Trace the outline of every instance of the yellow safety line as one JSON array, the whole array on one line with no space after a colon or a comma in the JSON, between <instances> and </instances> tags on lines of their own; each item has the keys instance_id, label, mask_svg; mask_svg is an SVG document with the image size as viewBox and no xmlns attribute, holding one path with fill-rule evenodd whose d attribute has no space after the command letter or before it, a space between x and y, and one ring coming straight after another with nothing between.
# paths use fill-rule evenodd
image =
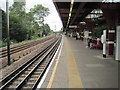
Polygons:
<instances>
[{"instance_id":1,"label":"yellow safety line","mask_svg":"<svg viewBox=\"0 0 120 90\"><path fill-rule=\"evenodd\" d=\"M71 48L67 39L65 40L66 42L67 55L68 63L68 68L69 82L69 88L83 88L83 87L80 77L76 64L73 53L72 52ZM51 88L55 75L57 67L59 60L57 57L56 61L53 71L48 84L47 87L47 88Z\"/></svg>"},{"instance_id":2,"label":"yellow safety line","mask_svg":"<svg viewBox=\"0 0 120 90\"><path fill-rule=\"evenodd\" d=\"M77 67L74 57L73 52L72 54L72 49L71 48L68 40L66 39L68 38L65 38L66 44L67 54L68 64L68 68L69 82L69 88L83 88L83 87L80 77Z\"/></svg>"},{"instance_id":3,"label":"yellow safety line","mask_svg":"<svg viewBox=\"0 0 120 90\"><path fill-rule=\"evenodd\" d=\"M56 60L56 61L53 71L48 84L47 87L47 88L51 88L55 75L55 74L59 60L62 49L62 43L60 49L57 59Z\"/></svg>"},{"instance_id":4,"label":"yellow safety line","mask_svg":"<svg viewBox=\"0 0 120 90\"><path fill-rule=\"evenodd\" d=\"M51 88L51 86L53 82L56 70L58 64L58 60L56 58L56 62L52 73L51 77L47 86L47 88Z\"/></svg>"}]
</instances>

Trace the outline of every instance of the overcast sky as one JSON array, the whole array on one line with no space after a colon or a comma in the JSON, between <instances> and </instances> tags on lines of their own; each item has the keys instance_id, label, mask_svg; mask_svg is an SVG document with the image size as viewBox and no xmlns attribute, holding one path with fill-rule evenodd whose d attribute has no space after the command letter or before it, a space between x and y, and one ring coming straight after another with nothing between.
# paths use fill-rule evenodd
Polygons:
<instances>
[{"instance_id":1,"label":"overcast sky","mask_svg":"<svg viewBox=\"0 0 120 90\"><path fill-rule=\"evenodd\" d=\"M48 15L45 19L45 22L43 22L49 24L50 28L55 31L55 27L57 32L59 30L62 28L62 23L57 12L55 7L52 1L53 0L26 0L26 11L29 11L29 9L34 7L34 5L41 4L45 7L49 8L50 12L49 17ZM0 0L0 8L4 9L5 11L5 1L7 0ZM13 2L13 0L9 0L10 6ZM22 0L18 0L20 1Z\"/></svg>"}]
</instances>

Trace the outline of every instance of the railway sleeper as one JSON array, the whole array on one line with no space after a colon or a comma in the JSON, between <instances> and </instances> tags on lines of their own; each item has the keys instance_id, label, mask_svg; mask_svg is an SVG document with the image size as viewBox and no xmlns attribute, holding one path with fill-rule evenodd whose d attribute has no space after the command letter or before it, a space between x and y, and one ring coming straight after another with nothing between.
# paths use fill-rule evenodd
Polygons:
<instances>
[{"instance_id":1,"label":"railway sleeper","mask_svg":"<svg viewBox=\"0 0 120 90\"><path fill-rule=\"evenodd\" d=\"M19 85L20 81L15 81L11 83L6 87L10 87Z\"/></svg>"},{"instance_id":2,"label":"railway sleeper","mask_svg":"<svg viewBox=\"0 0 120 90\"><path fill-rule=\"evenodd\" d=\"M20 82L21 81L16 81L13 83L15 83L19 84Z\"/></svg>"},{"instance_id":3,"label":"railway sleeper","mask_svg":"<svg viewBox=\"0 0 120 90\"><path fill-rule=\"evenodd\" d=\"M12 90L16 88L16 86L15 86L10 86L5 89Z\"/></svg>"},{"instance_id":4,"label":"railway sleeper","mask_svg":"<svg viewBox=\"0 0 120 90\"><path fill-rule=\"evenodd\" d=\"M37 65L35 64L34 64L29 67L32 68L33 68Z\"/></svg>"},{"instance_id":5,"label":"railway sleeper","mask_svg":"<svg viewBox=\"0 0 120 90\"><path fill-rule=\"evenodd\" d=\"M35 81L37 80L34 78L30 78L29 80L30 82Z\"/></svg>"},{"instance_id":6,"label":"railway sleeper","mask_svg":"<svg viewBox=\"0 0 120 90\"><path fill-rule=\"evenodd\" d=\"M29 70L27 71L30 71L31 68L31 70L35 67L32 66L28 68Z\"/></svg>"},{"instance_id":7,"label":"railway sleeper","mask_svg":"<svg viewBox=\"0 0 120 90\"><path fill-rule=\"evenodd\" d=\"M15 60L13 61L17 61L21 58L17 57L13 59Z\"/></svg>"},{"instance_id":8,"label":"railway sleeper","mask_svg":"<svg viewBox=\"0 0 120 90\"><path fill-rule=\"evenodd\" d=\"M43 70L45 68L43 67L38 67L38 69Z\"/></svg>"},{"instance_id":9,"label":"railway sleeper","mask_svg":"<svg viewBox=\"0 0 120 90\"><path fill-rule=\"evenodd\" d=\"M42 72L43 70L44 69L39 69L39 68L35 71L38 72Z\"/></svg>"},{"instance_id":10,"label":"railway sleeper","mask_svg":"<svg viewBox=\"0 0 120 90\"><path fill-rule=\"evenodd\" d=\"M39 66L44 68L46 66L47 65L43 65Z\"/></svg>"},{"instance_id":11,"label":"railway sleeper","mask_svg":"<svg viewBox=\"0 0 120 90\"><path fill-rule=\"evenodd\" d=\"M27 74L22 74L21 76L22 78L26 77Z\"/></svg>"},{"instance_id":12,"label":"railway sleeper","mask_svg":"<svg viewBox=\"0 0 120 90\"><path fill-rule=\"evenodd\" d=\"M40 76L38 75L34 74L36 75L32 75L31 78L38 78Z\"/></svg>"},{"instance_id":13,"label":"railway sleeper","mask_svg":"<svg viewBox=\"0 0 120 90\"><path fill-rule=\"evenodd\" d=\"M43 63L42 65L46 65L49 61L46 59Z\"/></svg>"},{"instance_id":14,"label":"railway sleeper","mask_svg":"<svg viewBox=\"0 0 120 90\"><path fill-rule=\"evenodd\" d=\"M28 67L27 71L31 71L30 67L29 69Z\"/></svg>"},{"instance_id":15,"label":"railway sleeper","mask_svg":"<svg viewBox=\"0 0 120 90\"><path fill-rule=\"evenodd\" d=\"M29 72L30 71L26 71L22 74L28 74Z\"/></svg>"},{"instance_id":16,"label":"railway sleeper","mask_svg":"<svg viewBox=\"0 0 120 90\"><path fill-rule=\"evenodd\" d=\"M31 90L33 88L27 85L23 87L22 90Z\"/></svg>"},{"instance_id":17,"label":"railway sleeper","mask_svg":"<svg viewBox=\"0 0 120 90\"><path fill-rule=\"evenodd\" d=\"M7 87L13 86L15 86L19 85L20 81L16 81L12 83Z\"/></svg>"},{"instance_id":18,"label":"railway sleeper","mask_svg":"<svg viewBox=\"0 0 120 90\"><path fill-rule=\"evenodd\" d=\"M23 56L25 56L29 53L25 52L24 51Z\"/></svg>"},{"instance_id":19,"label":"railway sleeper","mask_svg":"<svg viewBox=\"0 0 120 90\"><path fill-rule=\"evenodd\" d=\"M20 81L24 79L23 77L19 77L16 79L14 80Z\"/></svg>"},{"instance_id":20,"label":"railway sleeper","mask_svg":"<svg viewBox=\"0 0 120 90\"><path fill-rule=\"evenodd\" d=\"M33 73L36 75L40 75L42 71L37 71Z\"/></svg>"},{"instance_id":21,"label":"railway sleeper","mask_svg":"<svg viewBox=\"0 0 120 90\"><path fill-rule=\"evenodd\" d=\"M36 82L30 82L26 84L25 83L24 87L32 88L35 83Z\"/></svg>"},{"instance_id":22,"label":"railway sleeper","mask_svg":"<svg viewBox=\"0 0 120 90\"><path fill-rule=\"evenodd\" d=\"M24 86L34 85L36 83L32 82L26 82L28 83Z\"/></svg>"}]
</instances>

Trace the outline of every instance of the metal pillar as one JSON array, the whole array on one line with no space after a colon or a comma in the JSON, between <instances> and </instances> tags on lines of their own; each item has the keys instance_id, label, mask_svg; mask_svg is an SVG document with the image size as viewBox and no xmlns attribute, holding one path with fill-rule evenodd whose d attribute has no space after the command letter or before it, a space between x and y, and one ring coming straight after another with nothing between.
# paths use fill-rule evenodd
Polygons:
<instances>
[{"instance_id":1,"label":"metal pillar","mask_svg":"<svg viewBox=\"0 0 120 90\"><path fill-rule=\"evenodd\" d=\"M114 41L115 37L116 27L118 24L118 20L120 20L120 16L119 18L120 12L119 13L120 9L120 4L116 3L103 3L105 4L101 4L100 7L102 9L104 17L105 17L107 23L108 29L108 55L113 55L114 53Z\"/></svg>"},{"instance_id":2,"label":"metal pillar","mask_svg":"<svg viewBox=\"0 0 120 90\"><path fill-rule=\"evenodd\" d=\"M103 13L106 19L106 20L108 27L108 55L113 55L114 53L114 41L115 37L116 25L116 14L115 16L116 11L115 10L113 11L114 10L109 10L105 9L104 11L103 9ZM114 14L113 15L113 13L114 13Z\"/></svg>"},{"instance_id":3,"label":"metal pillar","mask_svg":"<svg viewBox=\"0 0 120 90\"><path fill-rule=\"evenodd\" d=\"M6 8L7 20L7 48L8 60L8 65L10 65L11 64L10 59L10 41L9 28L9 11L8 6L9 8L9 4L8 0L6 0Z\"/></svg>"}]
</instances>

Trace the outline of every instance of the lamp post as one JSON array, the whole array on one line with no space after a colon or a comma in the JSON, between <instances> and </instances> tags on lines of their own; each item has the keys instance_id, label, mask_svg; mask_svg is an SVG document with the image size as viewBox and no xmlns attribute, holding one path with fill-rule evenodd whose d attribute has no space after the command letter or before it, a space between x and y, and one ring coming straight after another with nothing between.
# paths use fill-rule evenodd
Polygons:
<instances>
[{"instance_id":1,"label":"lamp post","mask_svg":"<svg viewBox=\"0 0 120 90\"><path fill-rule=\"evenodd\" d=\"M8 60L8 65L12 64L10 62L10 41L9 28L9 9L8 8L9 4L8 0L6 0L6 8L7 20L7 48Z\"/></svg>"}]
</instances>

